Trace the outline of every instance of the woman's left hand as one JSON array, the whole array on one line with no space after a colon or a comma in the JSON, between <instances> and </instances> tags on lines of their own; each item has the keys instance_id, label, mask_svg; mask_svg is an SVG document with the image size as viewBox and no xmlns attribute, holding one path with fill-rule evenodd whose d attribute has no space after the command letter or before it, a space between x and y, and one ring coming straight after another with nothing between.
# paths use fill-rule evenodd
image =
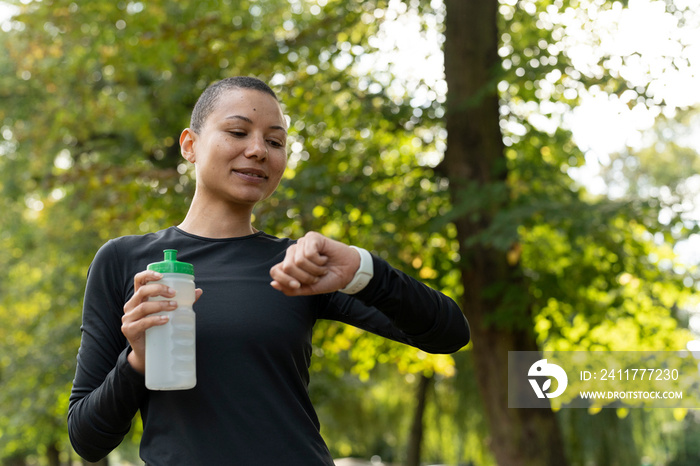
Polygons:
<instances>
[{"instance_id":1,"label":"woman's left hand","mask_svg":"<svg viewBox=\"0 0 700 466\"><path fill-rule=\"evenodd\" d=\"M359 252L340 242L328 238L316 232L309 232L287 249L284 260L271 268L270 273L273 280L271 286L289 296L311 295L334 292L343 288L352 280L360 265L360 256Z\"/></svg>"}]
</instances>

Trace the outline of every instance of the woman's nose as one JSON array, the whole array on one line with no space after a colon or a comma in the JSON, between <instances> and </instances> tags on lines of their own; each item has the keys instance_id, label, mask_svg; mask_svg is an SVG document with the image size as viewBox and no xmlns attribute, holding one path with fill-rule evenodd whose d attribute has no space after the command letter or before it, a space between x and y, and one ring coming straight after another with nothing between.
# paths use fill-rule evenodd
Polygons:
<instances>
[{"instance_id":1,"label":"woman's nose","mask_svg":"<svg viewBox=\"0 0 700 466\"><path fill-rule=\"evenodd\" d=\"M251 137L250 142L245 153L246 157L256 157L260 159L266 158L268 154L268 149L266 144L264 138L260 137Z\"/></svg>"}]
</instances>

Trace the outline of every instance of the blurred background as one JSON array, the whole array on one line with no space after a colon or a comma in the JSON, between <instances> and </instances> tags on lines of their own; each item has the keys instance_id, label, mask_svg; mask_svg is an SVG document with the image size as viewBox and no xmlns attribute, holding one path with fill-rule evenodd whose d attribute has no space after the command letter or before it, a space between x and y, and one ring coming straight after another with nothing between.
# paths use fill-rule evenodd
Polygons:
<instances>
[{"instance_id":1,"label":"blurred background","mask_svg":"<svg viewBox=\"0 0 700 466\"><path fill-rule=\"evenodd\" d=\"M255 212L254 226L276 236L298 237L310 230L371 249L401 269L458 300L473 328L473 343L455 355L429 355L334 322L319 322L315 328L311 395L321 419L323 433L334 457L400 465L700 465L700 413L686 409L508 410L506 396L508 350L623 351L697 349L700 189L700 3L696 0L281 0L115 1L23 0L0 3L0 461L4 465L82 465L69 445L65 420L80 335L81 305L87 269L97 249L110 238L159 230L180 222L193 195L193 169L180 156L177 139L199 94L211 82L232 75L256 75L278 91L290 123L289 166L279 191ZM141 422L137 418L127 439L102 464L137 464Z\"/></svg>"}]
</instances>

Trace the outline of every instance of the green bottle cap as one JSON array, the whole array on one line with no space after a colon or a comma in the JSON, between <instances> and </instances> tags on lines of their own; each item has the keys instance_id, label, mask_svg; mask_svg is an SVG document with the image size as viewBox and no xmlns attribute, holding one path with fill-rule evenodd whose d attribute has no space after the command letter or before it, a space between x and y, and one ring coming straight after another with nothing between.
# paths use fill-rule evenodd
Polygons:
<instances>
[{"instance_id":1,"label":"green bottle cap","mask_svg":"<svg viewBox=\"0 0 700 466\"><path fill-rule=\"evenodd\" d=\"M166 249L164 252L164 261L149 264L147 269L161 273L176 273L194 275L193 266L192 264L177 261L176 256L178 251L173 249Z\"/></svg>"}]
</instances>

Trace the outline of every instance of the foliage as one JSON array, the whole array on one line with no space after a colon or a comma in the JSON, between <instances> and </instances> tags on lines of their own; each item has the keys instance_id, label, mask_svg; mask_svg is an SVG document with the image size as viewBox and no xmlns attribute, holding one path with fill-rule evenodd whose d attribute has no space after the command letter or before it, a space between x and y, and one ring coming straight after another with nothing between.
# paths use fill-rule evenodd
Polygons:
<instances>
[{"instance_id":1,"label":"foliage","mask_svg":"<svg viewBox=\"0 0 700 466\"><path fill-rule=\"evenodd\" d=\"M590 19L607 9L621 8L619 2L501 2L503 72L498 85L501 96L501 119L508 167L509 207L498 212L489 228L472 241L505 250L510 264L520 263L528 282L530 302L534 310L534 329L542 350L644 350L681 349L693 338L682 319L693 293L694 279L676 258L672 247L698 228L696 222L687 217L678 197L648 196L649 190L678 192L673 188L692 172L685 170L698 155L688 150L676 150L677 157L659 156L659 147L653 145L617 167L634 167L615 179L634 188L614 197L593 196L568 176L585 163L585 156L562 126L562 115L576 105L579 97L589 89L602 89L615 96L631 90L641 98L629 105L651 106L651 97L644 98L645 88L622 78L613 56L595 56L591 67L577 66L565 26L556 20L564 15L583 17L579 24L590 31L590 41L598 41ZM626 429L612 439L596 438L587 446L581 445L580 432L591 430L583 424L611 427L610 418L624 418L623 412L580 416L570 431L567 424L577 417L575 412L559 413L572 463L629 464L640 449L659 462L664 455L642 447L641 433L648 437L651 425L643 423L644 413L636 418L636 439ZM514 325L515 316L503 312L491 321L501 326ZM663 188L659 181L676 183ZM489 192L504 192L495 185ZM661 122L660 130L672 137ZM635 57L618 57L623 63ZM537 17L538 28L530 26ZM632 422L620 419L620 426ZM670 416L658 416L668 422Z\"/></svg>"},{"instance_id":2,"label":"foliage","mask_svg":"<svg viewBox=\"0 0 700 466\"><path fill-rule=\"evenodd\" d=\"M546 348L565 350L600 348L610 349L677 348L690 338L690 334L675 331L677 310L687 301L689 290L682 274L674 276L658 264L661 259L673 260L672 244L690 231L684 226L675 238L659 217L661 206L637 195L614 199L591 196L568 176L571 169L585 164L584 155L571 140L571 134L561 129L563 113L576 104L579 95L588 88L603 88L615 95L635 86L619 76L619 72L610 66L610 57L601 55L593 68L577 67L567 46L571 42L561 18L567 14L581 16L580 23L586 25L603 10L621 7L617 2L574 2L552 1L515 7L505 1L501 8L504 34L500 53L503 58L504 71L498 86L502 94L502 124L508 166L511 207L500 212L482 238L500 249L510 250L510 259L522 262L536 310L535 331ZM539 18L539 28L527 27L532 18ZM646 166L669 167L658 160ZM597 41L596 31L592 28L588 40ZM654 241L659 235L670 243Z\"/></svg>"},{"instance_id":3,"label":"foliage","mask_svg":"<svg viewBox=\"0 0 700 466\"><path fill-rule=\"evenodd\" d=\"M630 87L618 74L599 71L578 70L564 48L566 29L552 20L555 12L572 8L593 13L574 1L501 1L502 67L498 76L508 178L505 186L467 186L456 203L448 203L446 175L428 156L444 152L443 94L426 83L410 84L386 71L368 75L356 73L358 60L374 50L385 0L265 0L177 2L170 0L127 2L20 1L21 13L0 36L5 53L0 56L0 201L5 215L0 222L1 268L0 294L0 458L45 454L49 446L68 451L64 422L79 337L80 309L86 270L96 250L110 237L159 230L182 220L193 191L192 169L180 158L177 140L198 94L210 82L230 75L258 75L278 90L290 120L289 167L278 193L255 212L255 226L274 234L296 237L311 229L374 250L408 273L458 299L461 295L459 246L452 220L507 200L508 208L496 212L489 228L468 241L473 245L507 251L509 262L522 265L535 315L534 330L546 349L676 349L691 336L676 323L690 290L686 275L674 273L672 244L693 228L677 223L676 212L664 223L658 213L676 204L640 195L652 185L674 191L683 175L675 161L698 162L685 148L668 152L670 163L661 165L655 148L634 155L641 170L622 172L631 189L616 199L592 197L568 176L570 169L584 165L585 156L561 127L561 115L576 105L580 90L594 86L619 95ZM488 435L468 353L434 357L330 321L315 327L312 395L334 454L403 459L415 374L435 375L435 384L426 418L426 459L490 464L492 460L480 440ZM441 2L409 2L428 18L441 27ZM598 419L572 419L569 442ZM493 325L511 326L515 317L506 309L491 316ZM417 88L435 97L426 103L411 100ZM131 451L140 431L137 426L126 448ZM615 2L596 2L610 9Z\"/></svg>"},{"instance_id":4,"label":"foliage","mask_svg":"<svg viewBox=\"0 0 700 466\"><path fill-rule=\"evenodd\" d=\"M86 269L95 251L110 237L156 230L174 224L184 216L193 187L192 169L180 159L177 140L197 96L208 83L229 75L258 75L280 89L281 100L291 112L290 167L278 194L256 212L255 225L271 233L295 237L310 229L399 258L394 264L457 297L454 233L427 231L426 222L446 208L445 190L429 169L416 163L416 153L432 146L431 127L422 130L423 140L407 129L414 110L407 104L394 102L368 78L350 74L351 64L368 49L367 40L376 30L372 9L386 6L384 2L324 2L324 8L304 2L271 1L182 3L173 1L81 4L57 0L26 3L2 39L7 52L1 80L8 84L0 117L5 142L0 160L2 200L16 216L2 224L3 240L12 255L1 259L10 276L4 281L0 319L8 334L2 344L2 406L16 406L0 419L0 453L6 456L38 453L36 446L54 445L67 450L64 422L79 336L80 302ZM330 323L317 326L315 371L348 372L364 381L377 363L396 365L402 373L454 373L450 356L432 356Z\"/></svg>"}]
</instances>

